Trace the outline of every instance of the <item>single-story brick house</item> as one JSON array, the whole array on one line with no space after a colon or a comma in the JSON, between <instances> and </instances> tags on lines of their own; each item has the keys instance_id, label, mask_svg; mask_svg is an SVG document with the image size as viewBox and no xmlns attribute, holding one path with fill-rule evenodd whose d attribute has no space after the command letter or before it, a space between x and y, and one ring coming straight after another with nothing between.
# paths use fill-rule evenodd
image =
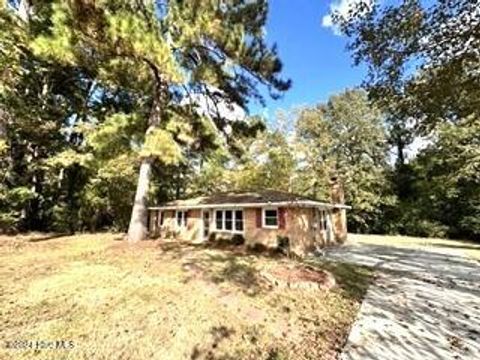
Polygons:
<instances>
[{"instance_id":1,"label":"single-story brick house","mask_svg":"<svg viewBox=\"0 0 480 360\"><path fill-rule=\"evenodd\" d=\"M202 242L215 237L232 237L237 234L243 236L246 245L250 246L259 243L267 247L276 247L281 238L288 238L290 250L299 255L303 255L316 248L345 241L347 236L346 211L349 207L343 204L343 193L337 194L338 202L321 202L286 192L269 190L250 192L229 192L169 202L160 206L149 208L149 229L150 237L173 238L194 242ZM336 199L333 192L332 200Z\"/></svg>"}]
</instances>

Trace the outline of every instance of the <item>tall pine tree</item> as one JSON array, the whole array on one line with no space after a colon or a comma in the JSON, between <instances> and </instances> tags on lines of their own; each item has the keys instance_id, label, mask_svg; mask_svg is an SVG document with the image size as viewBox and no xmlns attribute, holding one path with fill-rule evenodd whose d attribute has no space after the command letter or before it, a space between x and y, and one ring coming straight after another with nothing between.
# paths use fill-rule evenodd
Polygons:
<instances>
[{"instance_id":1,"label":"tall pine tree","mask_svg":"<svg viewBox=\"0 0 480 360\"><path fill-rule=\"evenodd\" d=\"M214 105L221 101L246 107L250 99L263 100L258 85L265 85L271 96L276 97L290 87L290 82L282 80L279 76L282 67L275 48L269 48L264 40L264 30L268 9L266 0L247 1L231 0L218 1L214 0L183 1L179 0L149 1L106 0L102 1L74 0L68 2L58 1L52 3L51 25L44 33L35 39L32 47L37 55L67 64L78 66L93 77L100 88L121 88L128 92L141 94L150 104L144 139L138 143L140 166L137 188L128 233L130 241L136 241L146 238L147 198L152 162L159 159L164 165L178 162L183 156L183 145L196 141L205 134L211 134L211 121L201 120L193 101L185 100L197 94L207 97ZM213 118L215 133L228 137L229 123L219 114ZM192 123L203 123L199 131L194 131Z\"/></svg>"}]
</instances>

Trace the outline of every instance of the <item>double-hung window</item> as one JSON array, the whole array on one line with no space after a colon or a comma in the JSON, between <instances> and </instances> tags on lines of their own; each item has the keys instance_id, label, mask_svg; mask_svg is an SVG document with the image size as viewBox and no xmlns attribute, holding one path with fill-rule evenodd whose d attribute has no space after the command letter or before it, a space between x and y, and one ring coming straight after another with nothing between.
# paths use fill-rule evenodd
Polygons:
<instances>
[{"instance_id":1,"label":"double-hung window","mask_svg":"<svg viewBox=\"0 0 480 360\"><path fill-rule=\"evenodd\" d=\"M244 221L243 210L232 210L229 209L225 210L215 210L215 218L216 230L218 231L236 233L242 233L244 228Z\"/></svg>"},{"instance_id":2,"label":"double-hung window","mask_svg":"<svg viewBox=\"0 0 480 360\"><path fill-rule=\"evenodd\" d=\"M186 227L187 221L187 211L177 211L176 214L176 223L178 228L181 228Z\"/></svg>"},{"instance_id":3,"label":"double-hung window","mask_svg":"<svg viewBox=\"0 0 480 360\"><path fill-rule=\"evenodd\" d=\"M262 227L267 228L271 228L275 229L278 228L279 221L278 216L278 209L276 208L265 208L264 210L263 208L262 221Z\"/></svg>"},{"instance_id":4,"label":"double-hung window","mask_svg":"<svg viewBox=\"0 0 480 360\"><path fill-rule=\"evenodd\" d=\"M158 215L157 220L158 226L160 226L160 227L164 225L164 213L165 213L164 211L160 211Z\"/></svg>"},{"instance_id":5,"label":"double-hung window","mask_svg":"<svg viewBox=\"0 0 480 360\"><path fill-rule=\"evenodd\" d=\"M320 214L320 230L325 231L323 230L327 230L327 229L328 223L327 225L328 218L327 220L328 213L325 211L321 211Z\"/></svg>"},{"instance_id":6,"label":"double-hung window","mask_svg":"<svg viewBox=\"0 0 480 360\"><path fill-rule=\"evenodd\" d=\"M218 210L215 212L216 216L216 229L219 230L223 230L223 216L224 212L222 210Z\"/></svg>"},{"instance_id":7,"label":"double-hung window","mask_svg":"<svg viewBox=\"0 0 480 360\"><path fill-rule=\"evenodd\" d=\"M235 220L234 225L235 231L242 232L243 232L244 228L243 210L235 210L234 212L235 216Z\"/></svg>"},{"instance_id":8,"label":"double-hung window","mask_svg":"<svg viewBox=\"0 0 480 360\"><path fill-rule=\"evenodd\" d=\"M224 212L225 222L225 230L228 231L232 231L233 227L233 211L231 210L227 210Z\"/></svg>"}]
</instances>

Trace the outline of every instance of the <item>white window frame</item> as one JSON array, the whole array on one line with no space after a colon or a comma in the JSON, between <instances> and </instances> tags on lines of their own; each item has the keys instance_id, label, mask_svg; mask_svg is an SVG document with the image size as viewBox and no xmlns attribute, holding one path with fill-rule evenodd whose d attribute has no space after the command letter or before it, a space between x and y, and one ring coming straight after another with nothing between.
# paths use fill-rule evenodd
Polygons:
<instances>
[{"instance_id":1,"label":"white window frame","mask_svg":"<svg viewBox=\"0 0 480 360\"><path fill-rule=\"evenodd\" d=\"M209 209L202 209L201 212L201 229L200 238L203 239L208 239L212 231L212 225L213 221L211 221L215 219L215 214L212 214L212 211ZM208 232L205 236L205 220L204 218L205 214L208 214Z\"/></svg>"},{"instance_id":2,"label":"white window frame","mask_svg":"<svg viewBox=\"0 0 480 360\"><path fill-rule=\"evenodd\" d=\"M320 231L326 231L327 229L327 221L326 210L320 210L319 213L319 227Z\"/></svg>"},{"instance_id":3,"label":"white window frame","mask_svg":"<svg viewBox=\"0 0 480 360\"><path fill-rule=\"evenodd\" d=\"M214 231L217 232L235 234L244 234L245 230L245 212L243 208L228 208L226 209L214 209L214 225L215 223ZM242 224L243 229L241 230L237 230L236 227L236 223L235 212L237 211L241 211L242 213ZM230 230L226 229L226 211L232 211L232 229ZM217 228L217 211L222 212L222 229Z\"/></svg>"},{"instance_id":4,"label":"white window frame","mask_svg":"<svg viewBox=\"0 0 480 360\"><path fill-rule=\"evenodd\" d=\"M188 210L176 210L175 215L175 224L177 229L183 229L187 227L187 221L186 223L187 215L186 217L187 211ZM178 214L181 213L182 213L181 217L180 226L178 223Z\"/></svg>"},{"instance_id":5,"label":"white window frame","mask_svg":"<svg viewBox=\"0 0 480 360\"><path fill-rule=\"evenodd\" d=\"M158 225L159 227L163 227L165 223L165 211L159 211Z\"/></svg>"},{"instance_id":6,"label":"white window frame","mask_svg":"<svg viewBox=\"0 0 480 360\"><path fill-rule=\"evenodd\" d=\"M262 208L262 228L271 229L278 229L280 220L279 217L279 208L277 207L264 207L266 208ZM270 210L275 210L277 214L276 216L277 222L277 224L275 225L267 225L266 222L266 211L272 211Z\"/></svg>"}]
</instances>

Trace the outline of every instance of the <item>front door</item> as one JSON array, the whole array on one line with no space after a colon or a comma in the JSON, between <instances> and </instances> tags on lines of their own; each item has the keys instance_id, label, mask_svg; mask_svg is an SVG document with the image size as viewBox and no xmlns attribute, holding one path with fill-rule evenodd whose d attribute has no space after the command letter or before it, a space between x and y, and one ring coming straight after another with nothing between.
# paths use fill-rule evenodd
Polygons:
<instances>
[{"instance_id":1,"label":"front door","mask_svg":"<svg viewBox=\"0 0 480 360\"><path fill-rule=\"evenodd\" d=\"M208 239L208 238L210 231L210 212L209 210L205 210L202 212L203 230L203 239Z\"/></svg>"}]
</instances>

